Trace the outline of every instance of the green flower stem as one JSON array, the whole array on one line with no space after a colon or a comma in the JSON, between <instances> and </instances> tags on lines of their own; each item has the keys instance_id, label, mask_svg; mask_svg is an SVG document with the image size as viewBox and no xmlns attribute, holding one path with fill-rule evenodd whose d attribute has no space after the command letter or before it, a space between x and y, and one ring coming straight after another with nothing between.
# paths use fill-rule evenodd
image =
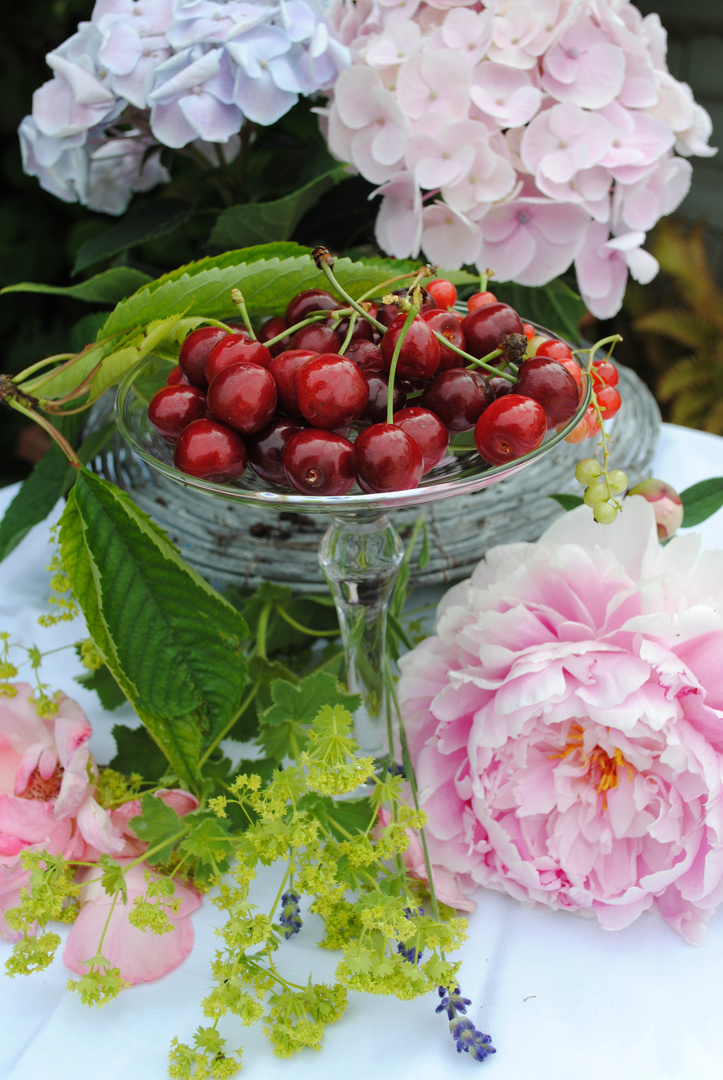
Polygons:
<instances>
[{"instance_id":1,"label":"green flower stem","mask_svg":"<svg viewBox=\"0 0 723 1080\"><path fill-rule=\"evenodd\" d=\"M263 605L259 617L257 628L255 653L262 659L267 660L266 643L266 635L270 616L274 606L273 602L269 601Z\"/></svg>"},{"instance_id":2,"label":"green flower stem","mask_svg":"<svg viewBox=\"0 0 723 1080\"><path fill-rule=\"evenodd\" d=\"M396 370L401 349L410 327L413 321L420 309L420 304L414 302L411 306L408 312L394 347L388 375L388 385L387 414L386 423L391 425L393 422L393 404L394 386Z\"/></svg>"},{"instance_id":3,"label":"green flower stem","mask_svg":"<svg viewBox=\"0 0 723 1080\"><path fill-rule=\"evenodd\" d=\"M282 606L277 605L275 609L281 618L289 625L295 629L309 636L332 638L338 636L338 630L317 630L304 626L287 613Z\"/></svg>"},{"instance_id":4,"label":"green flower stem","mask_svg":"<svg viewBox=\"0 0 723 1080\"><path fill-rule=\"evenodd\" d=\"M260 682L256 681L248 694L240 705L238 710L230 720L207 748L201 757L198 764L200 770L213 752L233 727L253 701L259 689Z\"/></svg>"},{"instance_id":5,"label":"green flower stem","mask_svg":"<svg viewBox=\"0 0 723 1080\"><path fill-rule=\"evenodd\" d=\"M269 918L272 919L285 889L286 884L295 869L295 860L296 850L293 848L286 871L270 909Z\"/></svg>"},{"instance_id":6,"label":"green flower stem","mask_svg":"<svg viewBox=\"0 0 723 1080\"><path fill-rule=\"evenodd\" d=\"M416 777L409 751L404 725L389 669L387 664L387 678L392 700L397 718L399 734L402 752L402 760L405 771L412 793L415 809L420 810ZM433 914L436 920L440 920L439 908L432 874L431 863L424 828L420 828L419 832L422 845ZM440 955L445 955L440 951Z\"/></svg>"}]
</instances>

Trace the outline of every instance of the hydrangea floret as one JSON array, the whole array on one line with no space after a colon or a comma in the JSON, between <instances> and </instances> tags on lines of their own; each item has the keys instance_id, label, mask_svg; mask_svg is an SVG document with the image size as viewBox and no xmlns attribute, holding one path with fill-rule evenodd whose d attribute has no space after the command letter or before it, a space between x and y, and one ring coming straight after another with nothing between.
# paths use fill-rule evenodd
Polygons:
<instances>
[{"instance_id":1,"label":"hydrangea floret","mask_svg":"<svg viewBox=\"0 0 723 1080\"><path fill-rule=\"evenodd\" d=\"M334 17L343 41L352 49L354 63L337 78L326 115L328 147L376 186L382 198L375 229L380 247L396 257L416 256L421 249L430 261L451 268L475 262L481 272L491 266L498 280L540 287L575 265L580 292L594 315L605 319L620 309L628 275L645 284L657 274L658 263L642 246L651 227L680 204L691 184L691 155L710 155L711 119L686 86L671 76L666 66L666 36L657 14L643 15L627 0L540 0L514 3L433 0L378 4L375 0L338 0Z\"/></svg>"},{"instance_id":2,"label":"hydrangea floret","mask_svg":"<svg viewBox=\"0 0 723 1080\"><path fill-rule=\"evenodd\" d=\"M348 49L340 43L321 5L312 0L282 0L278 3L228 0L96 0L89 22L81 22L76 33L46 56L54 76L34 93L32 113L23 119L19 131L25 172L37 177L42 187L67 202L81 202L92 209L116 215L124 212L134 192L143 192L170 179L159 157L162 146L209 155L209 144L217 144L225 160L231 161L238 149L238 133L246 122L268 126L284 115L299 99L329 88L349 61Z\"/></svg>"}]
</instances>

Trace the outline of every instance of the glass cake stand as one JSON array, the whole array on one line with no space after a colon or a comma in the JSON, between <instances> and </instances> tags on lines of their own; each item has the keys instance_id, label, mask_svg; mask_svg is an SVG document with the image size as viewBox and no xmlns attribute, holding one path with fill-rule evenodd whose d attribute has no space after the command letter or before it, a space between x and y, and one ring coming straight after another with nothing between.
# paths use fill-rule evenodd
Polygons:
<instances>
[{"instance_id":1,"label":"glass cake stand","mask_svg":"<svg viewBox=\"0 0 723 1080\"><path fill-rule=\"evenodd\" d=\"M173 446L161 437L146 416L150 397L165 381L169 363L153 356L127 374L120 384L116 401L116 418L120 432L132 450L151 467L170 479L207 496L231 502L274 508L280 511L325 515L331 520L319 546L319 563L334 598L345 655L348 690L361 695L363 704L355 716L355 736L364 755L377 758L386 754L387 728L385 682L385 643L388 602L403 556L403 545L390 520L390 514L400 507L417 506L483 489L537 463L578 424L590 400L589 380L585 381L586 392L574 417L560 430L550 433L539 449L504 466L491 466L482 461L470 441L470 448L459 447L441 461L415 489L378 494L351 493L337 497L301 495L293 489L271 488L250 469L235 483L220 483L192 477L178 471L173 464Z\"/></svg>"}]
</instances>

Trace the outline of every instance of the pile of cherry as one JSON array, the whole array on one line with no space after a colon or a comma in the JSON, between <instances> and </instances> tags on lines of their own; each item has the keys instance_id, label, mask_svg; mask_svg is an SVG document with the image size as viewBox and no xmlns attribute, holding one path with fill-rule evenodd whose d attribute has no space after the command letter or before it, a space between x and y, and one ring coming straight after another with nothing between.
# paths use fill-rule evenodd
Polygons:
<instances>
[{"instance_id":1,"label":"pile of cherry","mask_svg":"<svg viewBox=\"0 0 723 1080\"><path fill-rule=\"evenodd\" d=\"M410 322L398 303L369 304L369 318L363 318L324 289L309 289L292 298L283 317L268 318L256 335L244 325L206 326L191 332L181 347L178 365L149 403L148 417L163 438L175 442L174 464L186 474L214 481L235 481L250 465L263 480L311 495L340 496L357 484L365 494L410 489L448 453L450 434L472 431L479 455L491 465L504 465L538 448L549 429L566 425L579 407L584 378L566 343L539 335L511 308L486 291L469 298L467 315L455 311L456 289L442 278L426 286L423 306ZM620 404L615 366L606 360L593 367L601 415L613 416ZM578 442L599 431L599 413L590 408L568 439Z\"/></svg>"}]
</instances>

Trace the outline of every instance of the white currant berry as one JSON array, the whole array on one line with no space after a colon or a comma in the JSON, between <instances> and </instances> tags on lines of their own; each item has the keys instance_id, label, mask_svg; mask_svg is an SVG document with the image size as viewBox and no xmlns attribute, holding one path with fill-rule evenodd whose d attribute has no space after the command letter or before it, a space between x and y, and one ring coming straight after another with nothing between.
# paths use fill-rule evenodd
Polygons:
<instances>
[{"instance_id":1,"label":"white currant berry","mask_svg":"<svg viewBox=\"0 0 723 1080\"><path fill-rule=\"evenodd\" d=\"M593 517L598 523L605 524L611 524L617 516L618 510L615 504L610 502L601 502L593 507Z\"/></svg>"},{"instance_id":2,"label":"white currant berry","mask_svg":"<svg viewBox=\"0 0 723 1080\"><path fill-rule=\"evenodd\" d=\"M607 478L609 490L612 495L618 495L626 491L629 483L627 475L623 470L615 469L608 473Z\"/></svg>"},{"instance_id":3,"label":"white currant berry","mask_svg":"<svg viewBox=\"0 0 723 1080\"><path fill-rule=\"evenodd\" d=\"M586 488L583 498L586 505L593 507L597 505L608 501L609 497L609 492L605 481L595 481Z\"/></svg>"},{"instance_id":4,"label":"white currant berry","mask_svg":"<svg viewBox=\"0 0 723 1080\"><path fill-rule=\"evenodd\" d=\"M575 477L580 484L586 486L596 480L602 474L603 470L599 462L594 457L587 457L578 462L575 469Z\"/></svg>"}]
</instances>

